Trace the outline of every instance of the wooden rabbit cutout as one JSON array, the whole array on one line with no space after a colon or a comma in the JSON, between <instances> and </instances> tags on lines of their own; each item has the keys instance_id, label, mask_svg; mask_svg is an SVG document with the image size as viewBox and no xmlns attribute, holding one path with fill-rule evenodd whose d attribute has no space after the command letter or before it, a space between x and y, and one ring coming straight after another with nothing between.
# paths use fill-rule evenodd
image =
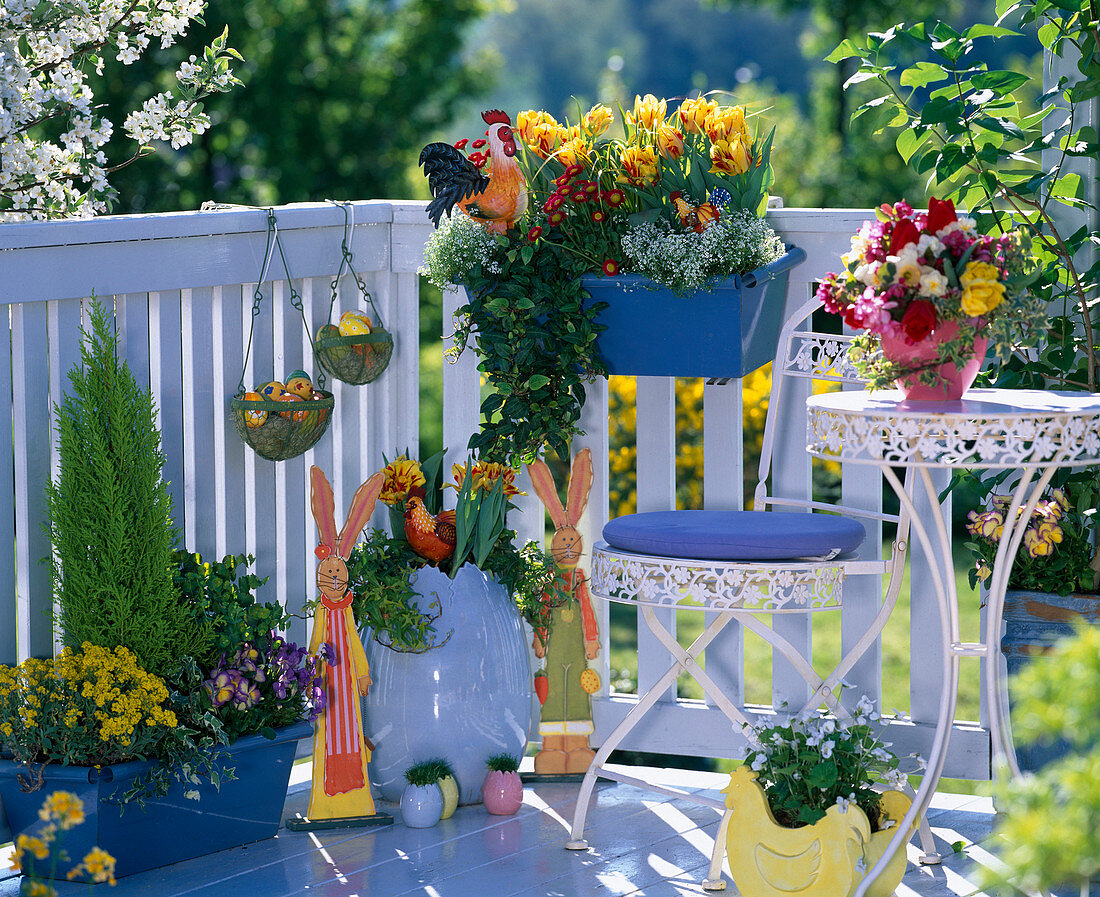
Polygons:
<instances>
[{"instance_id":1,"label":"wooden rabbit cutout","mask_svg":"<svg viewBox=\"0 0 1100 897\"><path fill-rule=\"evenodd\" d=\"M353 594L348 588L347 557L372 514L384 480L382 472L372 475L354 494L344 527L337 534L333 491L320 467L311 467L311 507L319 532L317 584L321 599L315 617L309 651L323 654L321 667L328 704L315 722L312 787L307 815L310 820L359 820L363 825L393 822L387 814L376 814L368 778L368 763L372 746L363 736L360 696L366 696L371 683L367 660L358 635L352 607Z\"/></svg>"},{"instance_id":2,"label":"wooden rabbit cutout","mask_svg":"<svg viewBox=\"0 0 1100 897\"><path fill-rule=\"evenodd\" d=\"M536 774L576 774L586 772L594 757L588 738L592 731L590 688L599 681L594 671L588 671L587 661L595 659L599 650L599 635L584 572L578 566L583 547L577 525L587 504L593 478L590 449L585 448L574 457L567 490L567 504L562 507L552 475L545 462L537 461L526 465L535 492L546 508L556 528L550 550L558 568L558 582L573 597L557 608L547 607L548 626L536 629L533 644L536 657L544 659L548 690L541 709L539 729L543 746L534 761ZM550 596L544 595L543 600L549 606Z\"/></svg>"}]
</instances>

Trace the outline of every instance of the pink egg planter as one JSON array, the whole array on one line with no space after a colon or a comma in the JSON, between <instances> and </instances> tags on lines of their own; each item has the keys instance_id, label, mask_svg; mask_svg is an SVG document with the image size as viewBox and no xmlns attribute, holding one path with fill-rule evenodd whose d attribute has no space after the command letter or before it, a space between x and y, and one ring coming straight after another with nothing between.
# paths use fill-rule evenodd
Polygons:
<instances>
[{"instance_id":1,"label":"pink egg planter","mask_svg":"<svg viewBox=\"0 0 1100 897\"><path fill-rule=\"evenodd\" d=\"M493 770L487 774L482 787L482 800L487 811L494 815L512 815L516 813L523 803L523 785L518 772L505 772Z\"/></svg>"}]
</instances>

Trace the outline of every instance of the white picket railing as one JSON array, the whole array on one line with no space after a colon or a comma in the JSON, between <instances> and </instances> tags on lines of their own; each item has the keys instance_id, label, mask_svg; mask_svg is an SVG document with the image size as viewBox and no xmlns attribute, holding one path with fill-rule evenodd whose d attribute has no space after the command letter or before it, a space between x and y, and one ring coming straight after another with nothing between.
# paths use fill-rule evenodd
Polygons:
<instances>
[{"instance_id":1,"label":"white picket railing","mask_svg":"<svg viewBox=\"0 0 1100 897\"><path fill-rule=\"evenodd\" d=\"M418 267L430 228L421 202L354 202L353 258L397 344L390 366L378 381L361 387L335 383L336 408L329 433L306 455L280 464L262 460L242 444L227 416L228 402L240 378L252 304L267 239L265 210L243 209L0 225L0 302L10 308L10 341L0 341L0 419L11 419L12 452L0 451L0 476L15 484L9 507L0 517L0 662L53 651L49 587L43 487L57 464L52 409L67 386L67 372L78 360L83 304L92 293L113 304L124 356L159 405L169 483L182 544L207 556L246 552L256 555L258 573L272 577L263 595L295 609L313 591L315 530L308 506L307 466L317 463L331 476L339 507L345 507L357 485L380 466L383 452L418 445ZM280 238L312 331L327 317L331 279L338 267L345 214L331 203L311 203L276 208ZM909 719L893 724L894 745L903 752L927 746L939 696L936 612L924 559L916 556L913 569ZM642 511L675 507L675 444L673 380L666 378L638 379L638 506ZM304 328L278 262L266 280L245 385L277 379L296 368L314 369ZM735 385L705 387L704 490L706 507L736 507L742 499L741 390ZM811 280L834 267L867 211L790 209L770 212L769 220L787 242L804 247L809 259L792 274L787 308L805 299ZM707 756L729 756L738 744L721 712L670 695L624 747ZM443 368L443 440L457 460L477 424L480 384L472 352ZM590 545L608 513L607 382L591 386L579 446L589 445L598 463L585 531ZM787 494L810 488L802 396L788 397L774 477ZM989 776L989 741L980 725L957 725L945 774L976 779ZM709 674L743 699L741 635L732 628L707 652ZM842 615L843 642L853 642L877 607L878 591L848 585ZM862 468L843 475L844 503L878 507L882 485ZM664 648L643 637L638 648L639 686L643 691L667 666ZM625 713L634 697L602 694L594 701L598 737ZM545 520L532 494L510 521L526 539L541 536ZM775 703L804 694L805 683L778 661L772 678ZM850 676L862 693L880 695L879 656L873 652ZM808 615L779 621L787 638L810 651L813 625ZM353 281L342 280L338 308L352 307L358 297ZM445 293L444 330L460 297ZM608 682L607 617L604 608L603 682ZM306 623L297 621L290 636L303 641Z\"/></svg>"}]
</instances>

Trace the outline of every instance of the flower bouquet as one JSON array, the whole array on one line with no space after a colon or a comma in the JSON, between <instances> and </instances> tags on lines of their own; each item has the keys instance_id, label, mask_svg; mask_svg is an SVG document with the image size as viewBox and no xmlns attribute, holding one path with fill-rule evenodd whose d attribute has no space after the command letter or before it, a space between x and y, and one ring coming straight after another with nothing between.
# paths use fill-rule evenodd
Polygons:
<instances>
[{"instance_id":1,"label":"flower bouquet","mask_svg":"<svg viewBox=\"0 0 1100 897\"><path fill-rule=\"evenodd\" d=\"M421 155L434 198L428 212L439 227L426 246L424 272L437 286L464 285L469 300L457 310L452 358L473 342L493 392L482 405L483 429L469 443L484 459L512 463L534 458L547 445L566 458L585 396L584 383L605 372L659 373L635 368L639 360L663 354L685 362L701 354L699 342L735 313L737 350L742 344L740 296L714 290L730 278L763 285L802 257L789 251L763 220L773 176L769 160L772 137L755 134L744 109L704 97L673 104L646 94L617 115L601 104L563 124L545 111L521 111L515 122L498 109L485 113L486 139L430 144ZM651 301L645 311L624 310L622 327L599 286L610 279ZM741 360L725 358L709 373L732 375ZM691 351L660 346L672 340L690 340ZM622 329L624 346L621 359L612 337ZM681 333L673 338L668 323L682 321ZM714 296L715 306L695 308L705 296ZM730 335L720 331L715 339L728 346ZM637 330L651 323L653 336Z\"/></svg>"},{"instance_id":2,"label":"flower bouquet","mask_svg":"<svg viewBox=\"0 0 1100 897\"><path fill-rule=\"evenodd\" d=\"M898 769L898 760L876 736L873 723L878 717L869 699L863 697L849 722L807 714L752 729L745 764L733 772L727 792L727 851L732 875L741 893L769 897L790 893L790 883L805 880L805 897L833 897L849 893L882 854L909 807L909 798L897 790L906 781ZM890 895L900 882L905 866L904 848L896 854L870 893L877 895Z\"/></svg>"},{"instance_id":3,"label":"flower bouquet","mask_svg":"<svg viewBox=\"0 0 1100 897\"><path fill-rule=\"evenodd\" d=\"M847 326L865 331L857 340L850 358L871 389L898 385L910 400L957 400L974 381L991 341L999 358L1007 358L1013 348L1028 345L1041 333L1046 317L1041 301L1027 290L1036 277L1027 231L1020 229L996 237L977 234L973 218L958 217L951 201L932 198L927 211L916 212L904 201L880 207L875 221L866 221L851 241L851 251L842 257L846 271L827 274L816 293L826 310L842 316Z\"/></svg>"}]
</instances>

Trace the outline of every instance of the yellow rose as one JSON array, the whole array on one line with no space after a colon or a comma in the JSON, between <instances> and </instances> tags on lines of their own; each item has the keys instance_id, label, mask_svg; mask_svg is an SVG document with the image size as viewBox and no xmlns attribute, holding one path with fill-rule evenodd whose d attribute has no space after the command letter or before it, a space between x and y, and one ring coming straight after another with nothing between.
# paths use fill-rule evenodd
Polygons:
<instances>
[{"instance_id":1,"label":"yellow rose","mask_svg":"<svg viewBox=\"0 0 1100 897\"><path fill-rule=\"evenodd\" d=\"M701 97L696 99L685 100L679 108L678 114L685 131L689 133L700 134L704 132L705 122L712 110L717 108L717 104L708 101Z\"/></svg>"},{"instance_id":2,"label":"yellow rose","mask_svg":"<svg viewBox=\"0 0 1100 897\"><path fill-rule=\"evenodd\" d=\"M651 183L656 181L658 175L656 151L652 147L634 146L628 146L623 148L621 155L621 163L626 175L625 179L635 184Z\"/></svg>"},{"instance_id":3,"label":"yellow rose","mask_svg":"<svg viewBox=\"0 0 1100 897\"><path fill-rule=\"evenodd\" d=\"M961 284L964 288L978 281L999 281L1000 277L1000 273L996 266L988 262L974 261L970 261L967 266L964 272L959 279Z\"/></svg>"},{"instance_id":4,"label":"yellow rose","mask_svg":"<svg viewBox=\"0 0 1100 897\"><path fill-rule=\"evenodd\" d=\"M613 119L613 115L609 108L601 104L597 104L590 109L585 115L583 121L583 127L585 132L591 137L596 137L603 133L610 125Z\"/></svg>"},{"instance_id":5,"label":"yellow rose","mask_svg":"<svg viewBox=\"0 0 1100 897\"><path fill-rule=\"evenodd\" d=\"M751 161L746 145L739 137L735 137L730 141L720 141L711 146L710 155L712 163L711 172L739 175L748 171Z\"/></svg>"},{"instance_id":6,"label":"yellow rose","mask_svg":"<svg viewBox=\"0 0 1100 897\"><path fill-rule=\"evenodd\" d=\"M985 280L979 280L971 283L964 288L960 301L960 305L963 312L970 317L980 317L998 306L1004 299L1004 285L997 281Z\"/></svg>"},{"instance_id":7,"label":"yellow rose","mask_svg":"<svg viewBox=\"0 0 1100 897\"><path fill-rule=\"evenodd\" d=\"M682 156L684 149L684 137L676 128L666 123L658 125L657 134L657 144L661 155L671 159L676 159Z\"/></svg>"},{"instance_id":8,"label":"yellow rose","mask_svg":"<svg viewBox=\"0 0 1100 897\"><path fill-rule=\"evenodd\" d=\"M667 104L665 100L659 100L652 94L646 94L643 98L636 95L632 114L627 114L631 122L637 127L652 131L658 123L662 123L666 117Z\"/></svg>"}]
</instances>

